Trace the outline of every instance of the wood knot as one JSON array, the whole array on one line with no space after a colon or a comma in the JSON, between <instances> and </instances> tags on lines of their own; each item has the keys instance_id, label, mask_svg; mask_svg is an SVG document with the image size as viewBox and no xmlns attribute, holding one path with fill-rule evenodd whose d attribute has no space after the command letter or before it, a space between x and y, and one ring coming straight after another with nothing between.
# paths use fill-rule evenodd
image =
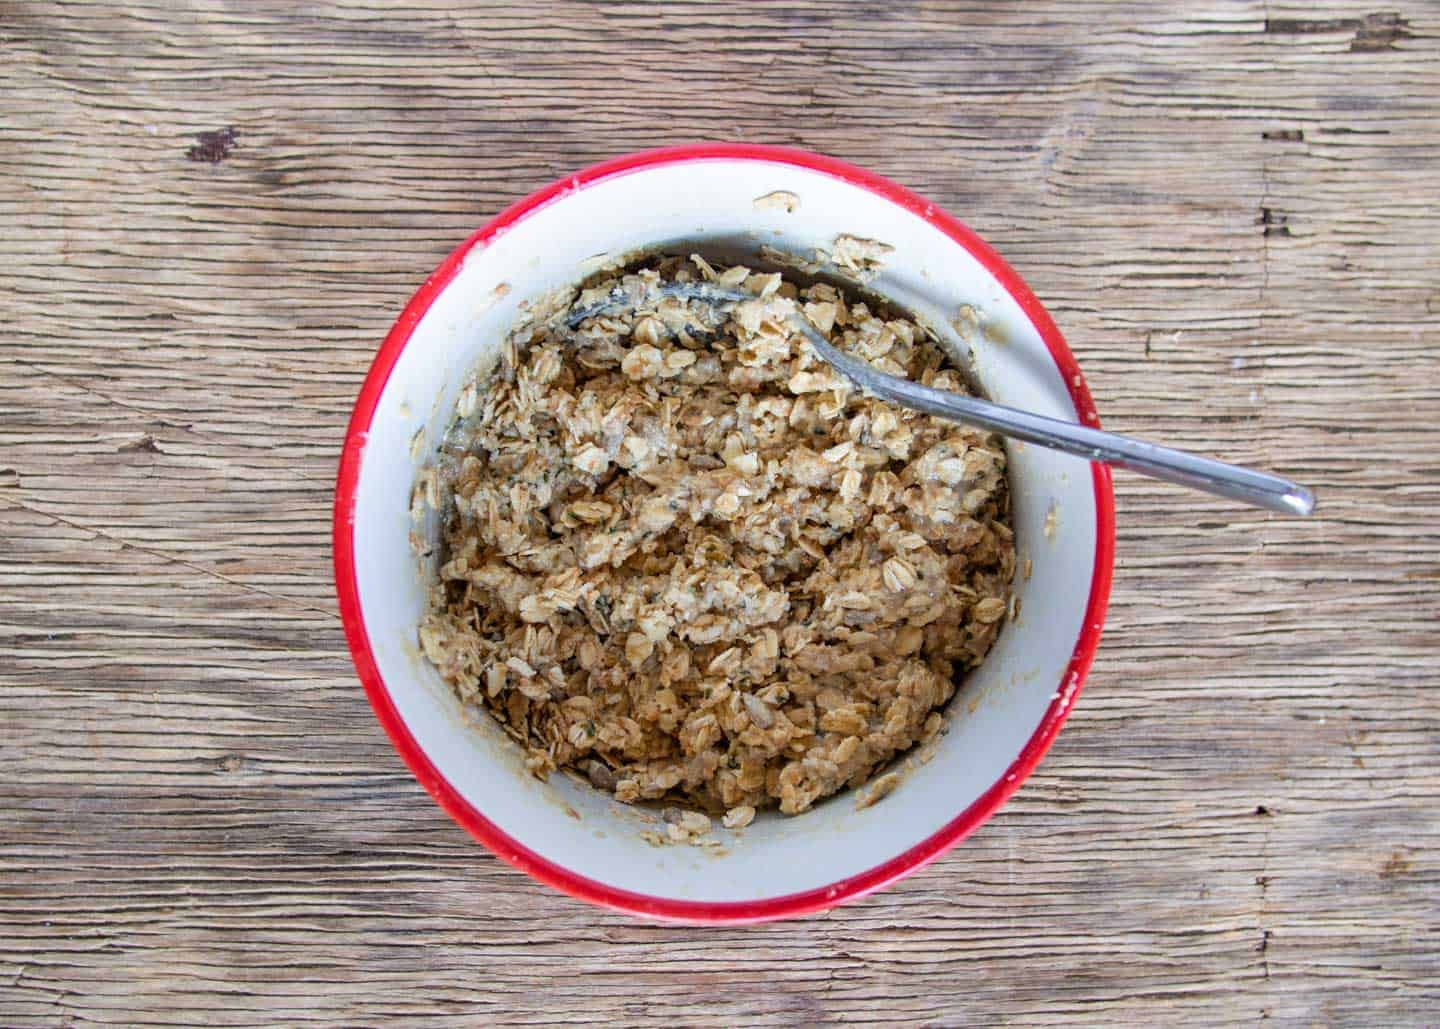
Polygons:
<instances>
[{"instance_id":1,"label":"wood knot","mask_svg":"<svg viewBox=\"0 0 1440 1029\"><path fill-rule=\"evenodd\" d=\"M186 155L187 159L196 162L217 164L225 160L238 145L238 136L232 125L218 130L201 132L196 135L197 143L188 149Z\"/></svg>"},{"instance_id":2,"label":"wood knot","mask_svg":"<svg viewBox=\"0 0 1440 1029\"><path fill-rule=\"evenodd\" d=\"M1402 849L1395 849L1380 867L1379 876L1382 880L1394 880L1408 873L1412 868L1412 862Z\"/></svg>"},{"instance_id":3,"label":"wood knot","mask_svg":"<svg viewBox=\"0 0 1440 1029\"><path fill-rule=\"evenodd\" d=\"M1263 236L1290 236L1291 232L1288 223L1288 215L1270 208L1262 206L1256 224L1261 225Z\"/></svg>"},{"instance_id":4,"label":"wood knot","mask_svg":"<svg viewBox=\"0 0 1440 1029\"><path fill-rule=\"evenodd\" d=\"M216 771L223 773L234 773L244 769L245 761L243 755L237 754L228 754L219 759L216 763Z\"/></svg>"},{"instance_id":5,"label":"wood knot","mask_svg":"<svg viewBox=\"0 0 1440 1029\"><path fill-rule=\"evenodd\" d=\"M1351 31L1353 35L1348 50L1361 53L1393 49L1399 40L1413 38L1409 23L1396 11L1383 11L1368 14L1361 18L1333 18L1323 19L1267 18L1264 27L1265 33L1276 35L1317 35Z\"/></svg>"},{"instance_id":6,"label":"wood knot","mask_svg":"<svg viewBox=\"0 0 1440 1029\"><path fill-rule=\"evenodd\" d=\"M1361 20L1349 48L1351 52L1371 52L1396 48L1395 44L1402 39L1413 38L1408 22L1397 12L1375 12L1367 15Z\"/></svg>"}]
</instances>

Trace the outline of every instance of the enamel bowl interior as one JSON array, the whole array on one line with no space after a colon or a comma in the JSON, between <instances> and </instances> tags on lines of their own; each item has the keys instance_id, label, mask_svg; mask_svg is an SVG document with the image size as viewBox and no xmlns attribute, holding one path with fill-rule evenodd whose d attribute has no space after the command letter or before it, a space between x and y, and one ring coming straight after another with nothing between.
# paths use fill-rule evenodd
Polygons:
<instances>
[{"instance_id":1,"label":"enamel bowl interior","mask_svg":"<svg viewBox=\"0 0 1440 1029\"><path fill-rule=\"evenodd\" d=\"M336 544L354 547L340 575L342 603L366 687L406 759L452 814L499 854L563 890L639 913L696 919L757 918L813 910L871 889L920 865L980 823L1019 784L1060 726L1093 650L1108 583L1109 481L1101 469L1033 447L1009 445L1018 556L1034 569L1028 579L1016 573L1021 610L949 707L949 729L932 760L906 773L898 790L880 803L859 811L850 792L831 798L798 818L765 813L739 834L717 827L718 853L687 846L654 847L640 838L648 816L560 773L544 784L525 773L520 748L483 715L466 712L417 650L416 631L426 600L411 543L410 493L418 465L430 460L468 371L491 359L523 302L570 283L616 256L655 246L744 255L764 245L807 256L845 232L895 247L871 287L928 321L969 364L972 375L993 400L1062 418L1093 421L1077 371L1063 371L1039 326L1051 324L1020 286L1014 296L987 266L982 245L961 242L929 211L826 170L789 161L723 155L655 162L569 185L469 246L422 314L413 303L386 347L399 352L383 383L375 382L370 425L352 425L353 494L339 497ZM984 311L994 337L968 346L950 325L962 303ZM799 198L794 210L756 200L779 190Z\"/></svg>"}]
</instances>

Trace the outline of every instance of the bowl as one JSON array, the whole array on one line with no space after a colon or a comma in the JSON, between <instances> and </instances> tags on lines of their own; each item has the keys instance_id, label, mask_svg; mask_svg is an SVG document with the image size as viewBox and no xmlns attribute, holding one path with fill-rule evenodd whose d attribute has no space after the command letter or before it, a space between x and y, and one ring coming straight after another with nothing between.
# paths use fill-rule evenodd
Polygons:
<instances>
[{"instance_id":1,"label":"bowl","mask_svg":"<svg viewBox=\"0 0 1440 1029\"><path fill-rule=\"evenodd\" d=\"M641 837L654 816L559 773L542 783L525 772L522 750L484 714L466 711L419 652L416 629L425 607L425 586L410 535L435 533L435 519L412 525L411 492L417 470L434 452L465 379L505 336L521 306L622 256L653 247L752 259L762 246L807 258L845 234L893 246L869 287L928 322L967 363L981 388L998 402L1095 426L1099 422L1075 359L1038 299L988 245L938 206L875 174L813 153L749 145L699 145L627 155L569 176L512 205L464 242L419 288L382 344L357 398L342 452L334 511L334 558L340 610L356 669L378 718L413 774L451 816L499 857L543 882L584 900L650 918L703 922L757 921L814 912L869 893L923 866L985 822L1020 785L1050 746L1075 702L1100 637L1113 564L1113 499L1108 469L1030 446L1009 444L1017 557L1032 572L1015 576L1020 610L948 707L949 730L928 763L912 762L895 792L869 808L842 792L796 818L765 812L743 831L714 830L721 847L653 846ZM973 332L972 311L983 312L983 332Z\"/></svg>"}]
</instances>

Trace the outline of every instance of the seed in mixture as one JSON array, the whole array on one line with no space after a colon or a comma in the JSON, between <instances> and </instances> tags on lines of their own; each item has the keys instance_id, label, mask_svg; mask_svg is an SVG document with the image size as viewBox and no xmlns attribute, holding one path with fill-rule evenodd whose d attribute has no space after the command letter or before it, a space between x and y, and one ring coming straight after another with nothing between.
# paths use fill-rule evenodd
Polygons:
<instances>
[{"instance_id":1,"label":"seed in mixture","mask_svg":"<svg viewBox=\"0 0 1440 1029\"><path fill-rule=\"evenodd\" d=\"M580 292L577 309L588 309L618 288L634 299L632 308L589 318L574 329L534 314L513 331L496 370L463 390L455 424L420 493L442 504L444 557L419 634L425 654L465 703L485 707L527 750L527 766L539 777L567 767L623 801L662 800L708 811L729 828L746 825L760 808L802 813L822 797L868 782L892 757L939 732L938 709L954 695L957 677L983 659L1003 625L1015 560L1003 447L995 436L881 402L856 391L810 349L788 320L797 305L837 346L883 370L940 388L964 389L963 381L917 323L877 310L827 283L800 287L780 276L668 257ZM711 280L756 296L727 311L652 293L659 282ZM878 799L898 780L882 778L865 798ZM689 836L699 827L698 817L671 826Z\"/></svg>"}]
</instances>

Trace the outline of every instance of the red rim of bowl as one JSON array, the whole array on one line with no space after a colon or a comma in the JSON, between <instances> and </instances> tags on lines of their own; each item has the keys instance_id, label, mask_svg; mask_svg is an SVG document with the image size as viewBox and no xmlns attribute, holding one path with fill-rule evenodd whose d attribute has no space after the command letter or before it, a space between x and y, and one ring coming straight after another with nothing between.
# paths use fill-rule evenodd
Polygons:
<instances>
[{"instance_id":1,"label":"red rim of bowl","mask_svg":"<svg viewBox=\"0 0 1440 1029\"><path fill-rule=\"evenodd\" d=\"M444 778L411 734L397 710L372 654L359 598L354 555L354 508L364 446L377 406L393 368L422 317L459 270L467 254L563 195L612 177L664 165L705 160L741 160L792 165L830 176L875 193L927 221L972 254L1017 302L1045 341L1082 422L1099 427L1092 399L1072 353L1048 313L1018 275L973 231L926 199L882 177L839 160L796 149L746 144L700 144L638 152L600 163L539 190L500 213L457 248L415 293L383 342L362 386L347 429L337 477L333 534L335 576L341 619L358 674L378 719L411 772L447 813L497 856L536 879L581 900L649 918L706 923L756 922L817 912L873 892L926 865L967 836L999 809L1035 768L1056 737L1074 703L1099 644L1111 583L1114 546L1114 500L1108 467L1092 463L1096 517L1096 550L1087 610L1067 670L1045 715L1012 764L975 802L929 838L865 872L817 889L754 901L702 902L652 896L616 888L577 874L526 847L489 821Z\"/></svg>"}]
</instances>

